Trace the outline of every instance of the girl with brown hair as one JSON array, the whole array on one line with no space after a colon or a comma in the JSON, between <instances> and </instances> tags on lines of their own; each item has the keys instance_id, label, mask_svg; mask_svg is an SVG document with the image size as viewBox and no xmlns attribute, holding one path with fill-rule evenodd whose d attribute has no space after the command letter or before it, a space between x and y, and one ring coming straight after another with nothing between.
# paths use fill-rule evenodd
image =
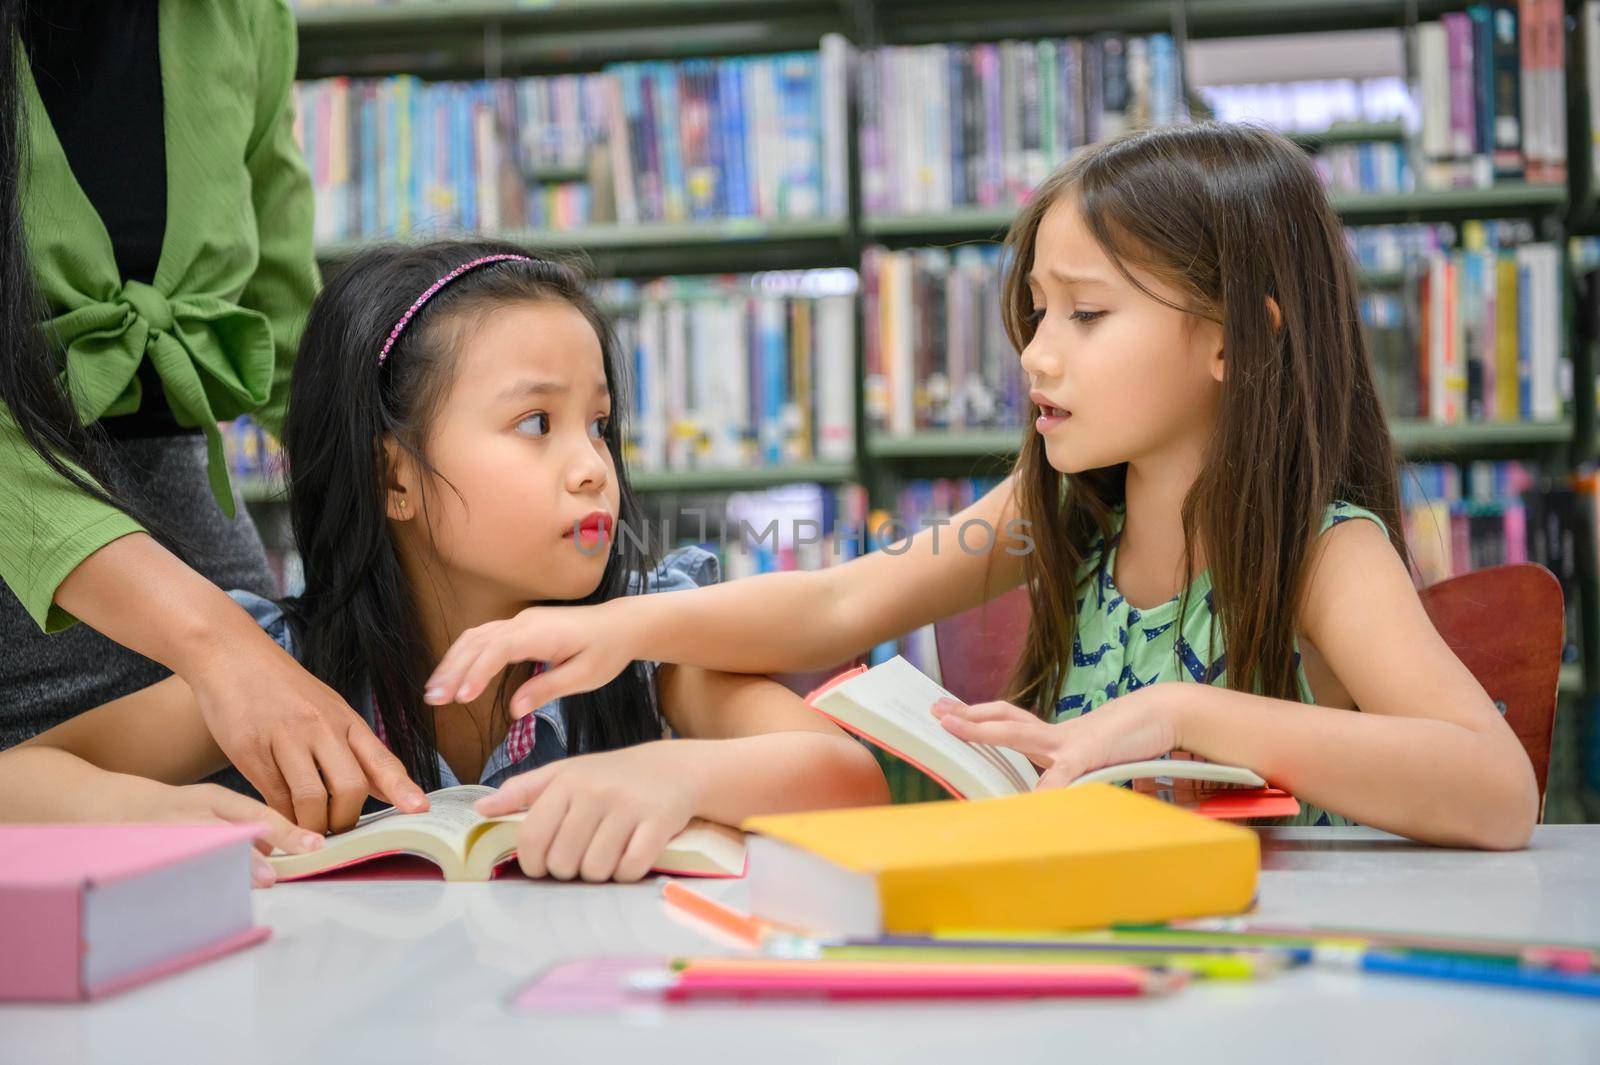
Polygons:
<instances>
[{"instance_id":1,"label":"girl with brown hair","mask_svg":"<svg viewBox=\"0 0 1600 1065\"><path fill-rule=\"evenodd\" d=\"M638 657L753 673L825 668L891 637L1027 585L1033 621L1008 701L941 710L944 726L961 738L1015 747L1045 769L1041 786L1060 785L1101 766L1179 751L1250 768L1304 800L1303 824L1365 823L1431 842L1497 848L1524 846L1536 818L1536 788L1528 757L1481 687L1432 629L1412 582L1400 523L1395 461L1357 318L1357 285L1340 223L1305 155L1287 140L1253 127L1201 124L1136 132L1083 150L1040 186L1011 227L1002 313L1038 414L1008 480L951 522L1025 531L971 552L930 528L895 553L881 552L818 572L768 575L677 595L582 607L540 607L462 636L429 680L430 702L473 697L510 663L535 659L548 665L517 694L514 712L602 684Z\"/></svg>"}]
</instances>

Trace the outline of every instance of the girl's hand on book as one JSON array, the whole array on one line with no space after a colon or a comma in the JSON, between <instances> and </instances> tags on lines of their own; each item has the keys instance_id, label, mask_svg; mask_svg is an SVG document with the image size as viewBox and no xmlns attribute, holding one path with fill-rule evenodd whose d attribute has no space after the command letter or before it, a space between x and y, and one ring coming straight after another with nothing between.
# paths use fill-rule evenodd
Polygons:
<instances>
[{"instance_id":1,"label":"girl's hand on book","mask_svg":"<svg viewBox=\"0 0 1600 1065\"><path fill-rule=\"evenodd\" d=\"M219 785L203 783L184 786L156 785L123 807L123 813L129 821L167 821L190 822L220 821L239 824L256 824L260 827L252 857L252 883L257 887L268 887L276 881L275 872L262 856L277 848L289 853L305 853L322 847L323 837L300 828L277 812L262 803Z\"/></svg>"},{"instance_id":2,"label":"girl's hand on book","mask_svg":"<svg viewBox=\"0 0 1600 1065\"><path fill-rule=\"evenodd\" d=\"M1024 755L1042 770L1038 788L1065 786L1083 774L1106 766L1164 756L1175 747L1177 733L1164 683L1143 688L1106 703L1090 713L1054 724L1046 723L1028 711L1003 701L967 706L943 699L933 708L943 727L956 737L969 742L1008 747Z\"/></svg>"},{"instance_id":3,"label":"girl's hand on book","mask_svg":"<svg viewBox=\"0 0 1600 1065\"><path fill-rule=\"evenodd\" d=\"M433 706L475 700L506 667L523 662L541 663L540 672L515 691L509 708L513 718L520 718L556 698L597 689L612 680L635 659L614 616L606 612L606 605L528 608L508 620L487 623L464 632L444 656L427 683L424 700Z\"/></svg>"},{"instance_id":4,"label":"girl's hand on book","mask_svg":"<svg viewBox=\"0 0 1600 1065\"><path fill-rule=\"evenodd\" d=\"M528 810L518 830L518 862L524 873L533 879L545 876L568 880L633 882L645 876L669 841L687 826L697 805L693 768L672 741L658 741L637 746L561 759L509 780L493 795L477 801L475 810L486 817Z\"/></svg>"}]
</instances>

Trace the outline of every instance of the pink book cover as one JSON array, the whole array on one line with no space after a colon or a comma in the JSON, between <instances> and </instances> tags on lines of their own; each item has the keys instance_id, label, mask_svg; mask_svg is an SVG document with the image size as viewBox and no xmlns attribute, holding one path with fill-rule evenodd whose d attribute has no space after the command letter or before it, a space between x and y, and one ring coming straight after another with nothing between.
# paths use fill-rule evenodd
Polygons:
<instances>
[{"instance_id":1,"label":"pink book cover","mask_svg":"<svg viewBox=\"0 0 1600 1065\"><path fill-rule=\"evenodd\" d=\"M53 1001L97 998L160 977L258 941L270 934L266 927L255 928L95 987L85 985L83 960L91 945L83 941L83 902L88 889L158 870L255 837L258 826L222 824L0 825L0 1001Z\"/></svg>"},{"instance_id":2,"label":"pink book cover","mask_svg":"<svg viewBox=\"0 0 1600 1065\"><path fill-rule=\"evenodd\" d=\"M1452 155L1459 160L1470 157L1474 150L1475 113L1472 86L1472 43L1470 23L1465 13L1453 12L1440 15L1447 36L1450 94L1450 123L1452 134Z\"/></svg>"}]
</instances>

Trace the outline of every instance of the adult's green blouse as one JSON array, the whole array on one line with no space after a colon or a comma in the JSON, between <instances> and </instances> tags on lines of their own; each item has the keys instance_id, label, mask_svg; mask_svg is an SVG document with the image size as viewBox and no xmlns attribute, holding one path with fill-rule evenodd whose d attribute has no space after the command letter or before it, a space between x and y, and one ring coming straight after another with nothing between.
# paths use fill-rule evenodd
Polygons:
<instances>
[{"instance_id":1,"label":"adult's green blouse","mask_svg":"<svg viewBox=\"0 0 1600 1065\"><path fill-rule=\"evenodd\" d=\"M68 164L24 61L18 63L28 156L23 188L24 224L37 280L48 307L47 331L64 358L63 374L83 423L138 410L142 396L137 367L149 359L178 424L203 430L208 443L210 485L220 507L231 516L235 509L217 421L252 413L276 434L281 425L288 379L303 320L319 282L312 244L312 189L294 134L293 95L297 40L292 15L284 0L160 0L158 18L168 196L164 241L152 284L121 279L107 232ZM74 619L51 602L59 585L89 554L140 527L125 515L86 496L54 472L24 444L9 413L0 407L0 577L48 632L68 626Z\"/></svg>"}]
</instances>

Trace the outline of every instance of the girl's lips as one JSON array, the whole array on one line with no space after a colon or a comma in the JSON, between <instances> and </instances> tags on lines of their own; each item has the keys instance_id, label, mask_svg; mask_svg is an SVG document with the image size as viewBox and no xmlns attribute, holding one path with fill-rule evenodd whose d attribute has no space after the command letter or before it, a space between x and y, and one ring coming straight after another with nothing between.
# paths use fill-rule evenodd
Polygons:
<instances>
[{"instance_id":1,"label":"girl's lips","mask_svg":"<svg viewBox=\"0 0 1600 1065\"><path fill-rule=\"evenodd\" d=\"M575 527L567 530L563 535L587 543L596 542L610 536L613 523L613 517L606 512L596 511L587 515L578 522Z\"/></svg>"},{"instance_id":2,"label":"girl's lips","mask_svg":"<svg viewBox=\"0 0 1600 1065\"><path fill-rule=\"evenodd\" d=\"M1047 405L1040 405L1040 414L1036 420L1035 427L1039 433L1044 434L1054 430L1067 422L1071 417L1070 413L1055 407Z\"/></svg>"}]
</instances>

